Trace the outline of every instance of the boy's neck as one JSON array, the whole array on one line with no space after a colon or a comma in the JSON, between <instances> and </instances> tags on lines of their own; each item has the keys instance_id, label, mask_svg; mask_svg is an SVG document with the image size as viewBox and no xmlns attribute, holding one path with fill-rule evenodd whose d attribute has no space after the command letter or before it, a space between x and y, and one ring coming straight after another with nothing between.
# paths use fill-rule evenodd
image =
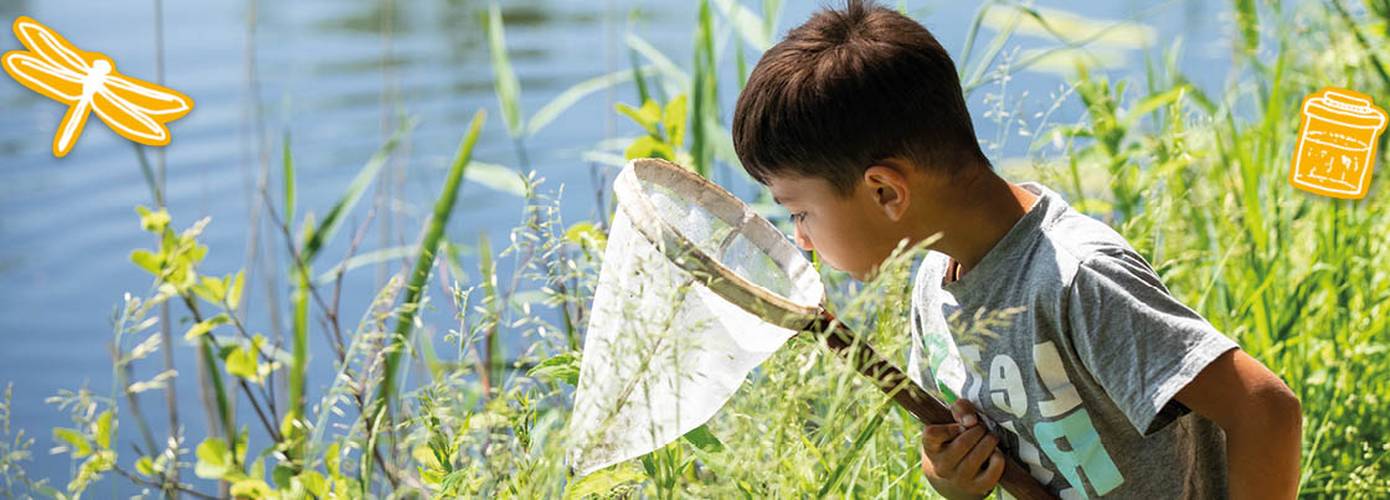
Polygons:
<instances>
[{"instance_id":1,"label":"boy's neck","mask_svg":"<svg viewBox=\"0 0 1390 500\"><path fill-rule=\"evenodd\" d=\"M1017 185L1008 182L986 167L961 182L952 191L957 195L947 204L943 204L948 215L941 224L943 237L933 248L948 255L960 266L957 277L962 276L975 266L1016 224L1037 200L1038 196Z\"/></svg>"}]
</instances>

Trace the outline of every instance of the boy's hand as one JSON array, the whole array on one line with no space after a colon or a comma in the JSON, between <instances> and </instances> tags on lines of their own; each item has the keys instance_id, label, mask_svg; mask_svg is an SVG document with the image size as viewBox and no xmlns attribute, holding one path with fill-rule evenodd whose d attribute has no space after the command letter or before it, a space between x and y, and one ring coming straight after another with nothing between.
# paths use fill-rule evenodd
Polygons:
<instances>
[{"instance_id":1,"label":"boy's hand","mask_svg":"<svg viewBox=\"0 0 1390 500\"><path fill-rule=\"evenodd\" d=\"M981 423L972 404L964 399L960 399L950 408L956 420L955 424L927 425L924 429L921 448L923 473L938 492L950 499L981 498L990 492L998 482L1004 470L1004 458L997 448L998 438L988 432Z\"/></svg>"}]
</instances>

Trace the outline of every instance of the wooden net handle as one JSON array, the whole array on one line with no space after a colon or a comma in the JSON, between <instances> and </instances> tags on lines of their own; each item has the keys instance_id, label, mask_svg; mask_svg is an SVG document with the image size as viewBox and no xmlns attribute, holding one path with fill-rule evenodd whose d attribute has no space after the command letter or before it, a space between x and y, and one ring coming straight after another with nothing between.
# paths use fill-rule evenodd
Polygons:
<instances>
[{"instance_id":1,"label":"wooden net handle","mask_svg":"<svg viewBox=\"0 0 1390 500\"><path fill-rule=\"evenodd\" d=\"M843 359L849 361L856 370L870 379L896 402L925 424L948 424L956 422L949 409L938 400L927 393L895 366L880 355L846 326L838 322L830 313L826 312L806 329L811 332L821 336L827 346ZM1013 496L1021 500L1033 500L1056 499L1056 496L1033 478L1025 467L1004 453L1005 465L999 484Z\"/></svg>"}]
</instances>

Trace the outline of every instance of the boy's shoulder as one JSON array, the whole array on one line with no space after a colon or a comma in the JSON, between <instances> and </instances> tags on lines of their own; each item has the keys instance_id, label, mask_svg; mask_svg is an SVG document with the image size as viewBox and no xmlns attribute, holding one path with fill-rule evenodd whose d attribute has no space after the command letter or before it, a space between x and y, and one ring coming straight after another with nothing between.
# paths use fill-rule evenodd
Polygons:
<instances>
[{"instance_id":1,"label":"boy's shoulder","mask_svg":"<svg viewBox=\"0 0 1390 500\"><path fill-rule=\"evenodd\" d=\"M1051 275L1060 290L1070 289L1083 271L1099 277L1118 273L1138 277L1162 288L1161 283L1148 261L1132 246L1128 240L1110 225L1073 207L1058 193L1037 182L1028 182L1021 185L1041 194L1047 205L1038 207L1046 211L1038 227L1039 241L1032 259L1028 259L1029 267L1039 267L1025 271L1035 275Z\"/></svg>"},{"instance_id":2,"label":"boy's shoulder","mask_svg":"<svg viewBox=\"0 0 1390 500\"><path fill-rule=\"evenodd\" d=\"M1128 241L1111 226L1100 220L1075 209L1059 194L1035 182L1023 183L1035 186L1041 190L1049 203L1047 216L1040 227L1040 233L1057 254L1059 262L1067 262L1078 265L1102 256L1117 256L1123 254L1136 252Z\"/></svg>"},{"instance_id":3,"label":"boy's shoulder","mask_svg":"<svg viewBox=\"0 0 1390 500\"><path fill-rule=\"evenodd\" d=\"M1017 184L1038 196L1038 201L996 246L986 258L995 262L987 267L982 265L971 271L989 275L987 280L976 280L976 284L1011 282L1020 284L1030 291L1044 295L1057 295L1069 289L1084 268L1104 275L1127 267L1146 274L1152 273L1151 267L1121 234L1105 222L1077 210L1060 194L1041 183L1029 181ZM913 276L913 291L921 297L941 288L950 259L946 254L928 250ZM953 292L970 293L957 287Z\"/></svg>"}]
</instances>

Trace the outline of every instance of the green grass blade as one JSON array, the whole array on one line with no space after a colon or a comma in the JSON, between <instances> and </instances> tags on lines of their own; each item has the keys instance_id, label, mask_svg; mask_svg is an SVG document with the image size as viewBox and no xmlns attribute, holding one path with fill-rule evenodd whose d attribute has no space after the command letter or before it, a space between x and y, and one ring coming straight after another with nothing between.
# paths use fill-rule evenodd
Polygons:
<instances>
[{"instance_id":1,"label":"green grass blade","mask_svg":"<svg viewBox=\"0 0 1390 500\"><path fill-rule=\"evenodd\" d=\"M219 420L223 427L222 431L233 449L235 449L237 436L235 421L220 370L218 360L214 352L211 336L202 336L200 353L203 358L207 373L211 382L215 397Z\"/></svg>"},{"instance_id":2,"label":"green grass blade","mask_svg":"<svg viewBox=\"0 0 1390 500\"><path fill-rule=\"evenodd\" d=\"M644 66L635 70L629 69L617 71L585 80L574 85L565 90L543 106L527 120L525 135L534 135L571 107L584 98L594 93L634 79L634 72L647 72L652 70L652 66ZM643 92L643 98L645 103L645 81L638 86Z\"/></svg>"},{"instance_id":3,"label":"green grass blade","mask_svg":"<svg viewBox=\"0 0 1390 500\"><path fill-rule=\"evenodd\" d=\"M387 141L368 161L351 182L347 191L331 209L320 224L307 239L302 254L306 264L311 263L326 243L333 237L343 220L343 216L354 208L362 196L401 141L414 128L415 120L405 120Z\"/></svg>"},{"instance_id":4,"label":"green grass blade","mask_svg":"<svg viewBox=\"0 0 1390 500\"><path fill-rule=\"evenodd\" d=\"M485 110L479 110L474 116L457 152L445 180L443 191L437 200L410 277L402 309L387 351L383 371L383 377L377 399L377 412L385 411L396 393L397 376L401 356L409 341L420 300L424 292L439 244L442 239L469 161L485 120Z\"/></svg>"},{"instance_id":5,"label":"green grass blade","mask_svg":"<svg viewBox=\"0 0 1390 500\"><path fill-rule=\"evenodd\" d=\"M495 1L490 3L487 19L486 28L490 51L494 79L495 91L506 127L510 136L519 137L523 132L519 101L521 89L518 79L512 68L507 51L503 21L499 5Z\"/></svg>"},{"instance_id":6,"label":"green grass blade","mask_svg":"<svg viewBox=\"0 0 1390 500\"><path fill-rule=\"evenodd\" d=\"M289 377L289 399L291 406L291 418L298 419L306 416L305 410L306 398L304 389L307 378L308 362L308 331L309 292L310 286L307 264L294 266L295 287L291 294L292 308L292 359Z\"/></svg>"},{"instance_id":7,"label":"green grass blade","mask_svg":"<svg viewBox=\"0 0 1390 500\"><path fill-rule=\"evenodd\" d=\"M630 65L632 69L634 81L638 91L638 101L643 103L651 99L650 93L648 89L647 81L643 71L638 71L638 68L651 67L650 65L644 66L639 64L638 54L636 50L629 48L628 52Z\"/></svg>"},{"instance_id":8,"label":"green grass blade","mask_svg":"<svg viewBox=\"0 0 1390 500\"><path fill-rule=\"evenodd\" d=\"M713 168L714 149L711 134L718 118L717 71L715 64L715 51L713 41L713 25L712 16L708 0L701 0L699 8L699 19L695 39L694 62L694 78L691 83L692 93L692 138L690 147L694 171L705 177L709 177Z\"/></svg>"},{"instance_id":9,"label":"green grass blade","mask_svg":"<svg viewBox=\"0 0 1390 500\"><path fill-rule=\"evenodd\" d=\"M290 131L286 130L283 141L282 150L282 169L283 183L284 221L287 226L293 227L296 198L295 170L292 156Z\"/></svg>"},{"instance_id":10,"label":"green grass blade","mask_svg":"<svg viewBox=\"0 0 1390 500\"><path fill-rule=\"evenodd\" d=\"M331 284L336 278L339 272L345 272L365 266L407 257L417 252L418 245L401 245L358 254L342 261L316 276L313 280L314 285L323 286Z\"/></svg>"},{"instance_id":11,"label":"green grass blade","mask_svg":"<svg viewBox=\"0 0 1390 500\"><path fill-rule=\"evenodd\" d=\"M850 464L854 462L866 444L882 423L888 410L887 405L892 404L892 399L885 402L875 409L871 420L863 427L844 456L840 457L839 462L823 484L817 495L818 498L824 498L839 483Z\"/></svg>"},{"instance_id":12,"label":"green grass blade","mask_svg":"<svg viewBox=\"0 0 1390 500\"><path fill-rule=\"evenodd\" d=\"M485 307L496 309L491 313L496 315L494 326L489 328L484 332L483 361L485 365L484 369L487 379L487 386L498 387L501 383L501 359L500 349L497 342L497 330L502 320L502 315L506 307L497 288L496 270L489 238L485 232L480 235L478 244L480 273L483 281L482 285L485 296Z\"/></svg>"},{"instance_id":13,"label":"green grass blade","mask_svg":"<svg viewBox=\"0 0 1390 500\"><path fill-rule=\"evenodd\" d=\"M763 0L762 5L763 15L762 13L763 29L769 40L775 36L777 26L781 13L782 4L781 0Z\"/></svg>"},{"instance_id":14,"label":"green grass blade","mask_svg":"<svg viewBox=\"0 0 1390 500\"><path fill-rule=\"evenodd\" d=\"M963 81L965 78L967 65L974 47L977 36L985 18L986 13L993 3L985 3L979 7L973 19L967 34L961 53L957 59L959 61L958 78Z\"/></svg>"},{"instance_id":15,"label":"green grass blade","mask_svg":"<svg viewBox=\"0 0 1390 500\"><path fill-rule=\"evenodd\" d=\"M719 10L723 18L728 20L739 34L741 39L760 52L765 51L772 46L771 39L766 29L767 24L763 18L746 7L733 0L714 0L714 4Z\"/></svg>"},{"instance_id":16,"label":"green grass blade","mask_svg":"<svg viewBox=\"0 0 1390 500\"><path fill-rule=\"evenodd\" d=\"M689 89L690 76L681 69L658 49L641 37L633 33L628 33L625 39L628 46L633 50L640 54L654 65L658 73L667 81L678 85L679 90Z\"/></svg>"},{"instance_id":17,"label":"green grass blade","mask_svg":"<svg viewBox=\"0 0 1390 500\"><path fill-rule=\"evenodd\" d=\"M967 72L971 75L967 80L961 82L967 95L977 86L977 82L982 82L988 70L1022 21L1023 12L1019 9L1014 11L1002 29L996 34L978 62L974 66L974 70Z\"/></svg>"},{"instance_id":18,"label":"green grass blade","mask_svg":"<svg viewBox=\"0 0 1390 500\"><path fill-rule=\"evenodd\" d=\"M1253 55L1258 48L1259 42L1258 18L1255 0L1234 0L1234 9L1240 34L1238 48L1247 56Z\"/></svg>"}]
</instances>

